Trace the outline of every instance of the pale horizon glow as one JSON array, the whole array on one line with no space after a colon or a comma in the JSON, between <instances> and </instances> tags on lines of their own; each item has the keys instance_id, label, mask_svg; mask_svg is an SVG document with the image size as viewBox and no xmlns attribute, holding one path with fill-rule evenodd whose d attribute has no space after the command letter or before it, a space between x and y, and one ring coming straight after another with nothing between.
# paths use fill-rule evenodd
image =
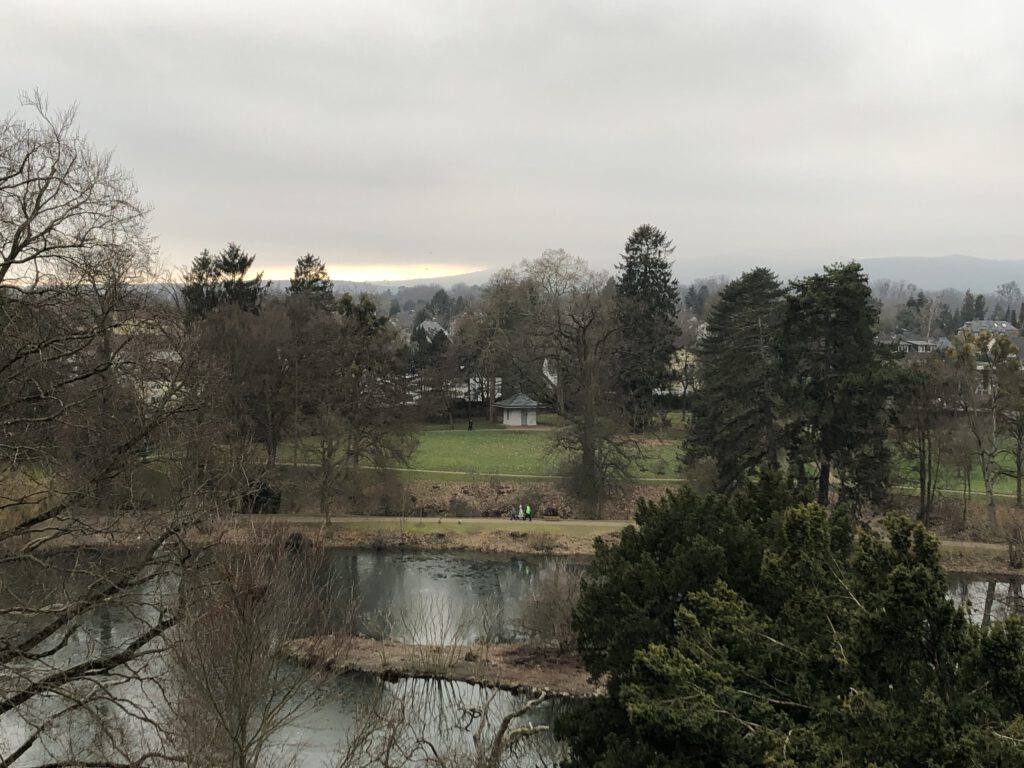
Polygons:
<instances>
[{"instance_id":1,"label":"pale horizon glow","mask_svg":"<svg viewBox=\"0 0 1024 768\"><path fill-rule=\"evenodd\" d=\"M437 279L480 271L485 268L476 265L456 264L376 264L348 265L326 264L327 270L331 279L336 281L367 282ZM294 268L272 267L263 270L265 279L287 282L292 278Z\"/></svg>"}]
</instances>

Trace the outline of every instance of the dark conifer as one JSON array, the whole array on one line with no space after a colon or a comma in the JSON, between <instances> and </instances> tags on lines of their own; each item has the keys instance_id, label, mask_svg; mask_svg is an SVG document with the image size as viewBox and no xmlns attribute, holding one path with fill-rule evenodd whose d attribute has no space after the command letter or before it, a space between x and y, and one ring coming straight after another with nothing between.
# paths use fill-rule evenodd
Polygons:
<instances>
[{"instance_id":1,"label":"dark conifer","mask_svg":"<svg viewBox=\"0 0 1024 768\"><path fill-rule=\"evenodd\" d=\"M671 378L671 364L676 347L678 294L678 283L672 275L670 257L675 247L663 231L646 223L635 229L626 243L616 282L616 306L621 335L620 370L619 381L621 391L625 398L633 431L641 432L649 425L655 413L655 390L668 388Z\"/></svg>"}]
</instances>

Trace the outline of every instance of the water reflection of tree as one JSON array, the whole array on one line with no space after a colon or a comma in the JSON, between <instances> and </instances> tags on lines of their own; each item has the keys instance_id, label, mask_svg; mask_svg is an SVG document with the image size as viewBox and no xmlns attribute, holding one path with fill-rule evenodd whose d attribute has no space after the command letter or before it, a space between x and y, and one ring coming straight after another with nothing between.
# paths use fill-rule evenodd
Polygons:
<instances>
[{"instance_id":1,"label":"water reflection of tree","mask_svg":"<svg viewBox=\"0 0 1024 768\"><path fill-rule=\"evenodd\" d=\"M290 764L295 756L276 742L278 734L308 713L322 695L328 669L314 657L302 665L283 662L280 654L287 642L312 635L322 637L324 658L344 658L345 635L327 633L339 620L339 608L347 598L335 592L336 584L319 582L322 550L269 535L262 538L255 533L243 546L213 552L210 563L182 586L178 625L168 650L172 674L163 691L167 713L165 729L174 755L186 766L220 765L247 768Z\"/></svg>"},{"instance_id":2,"label":"water reflection of tree","mask_svg":"<svg viewBox=\"0 0 1024 768\"><path fill-rule=\"evenodd\" d=\"M966 575L958 575L950 578L950 596L957 606L967 611L971 619L983 627L988 627L992 622L1013 615L1024 614L1024 597L1021 580L1015 578L1005 579L979 578Z\"/></svg>"},{"instance_id":3,"label":"water reflection of tree","mask_svg":"<svg viewBox=\"0 0 1024 768\"><path fill-rule=\"evenodd\" d=\"M361 689L360 713L351 726L337 762L339 768L387 768L409 765L428 765L440 768L502 768L518 765L555 766L565 755L561 746L551 733L551 723L558 710L558 703L541 696L532 698L455 682L413 679L390 683L369 682Z\"/></svg>"}]
</instances>

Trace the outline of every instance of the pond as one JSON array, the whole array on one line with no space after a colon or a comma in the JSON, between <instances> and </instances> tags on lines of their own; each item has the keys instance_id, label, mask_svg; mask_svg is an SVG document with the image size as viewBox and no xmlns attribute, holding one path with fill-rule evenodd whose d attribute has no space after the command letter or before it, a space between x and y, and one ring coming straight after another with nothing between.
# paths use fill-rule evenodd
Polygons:
<instances>
[{"instance_id":1,"label":"pond","mask_svg":"<svg viewBox=\"0 0 1024 768\"><path fill-rule=\"evenodd\" d=\"M357 631L369 637L386 638L412 643L457 644L477 641L486 635L492 641L504 642L524 639L521 624L524 601L559 568L583 569L583 561L554 557L530 557L499 555L432 553L356 552L347 550L333 550L328 553L322 580L330 581L340 601L351 595L355 605Z\"/></svg>"},{"instance_id":2,"label":"pond","mask_svg":"<svg viewBox=\"0 0 1024 768\"><path fill-rule=\"evenodd\" d=\"M526 600L556 569L583 568L582 562L555 557L518 557L469 554L332 551L319 566L314 578L355 607L350 622L363 635L416 643L472 642L487 634L492 640L521 639L521 621ZM281 754L296 752L299 766L338 765L345 744L362 733L366 712L372 707L400 708L405 716L403 735L443 745L471 744L476 721L467 720L468 712L490 709L492 724L525 701L524 697L461 683L420 680L381 681L365 675L338 675L309 695L300 716L274 734L273 748ZM151 618L161 594L136 595L86 615L57 657L68 662L94 652L119 648L132 639ZM955 574L949 578L949 597L981 625L1024 610L1021 581ZM106 725L98 717L80 715L68 719L58 737L40 742L15 764L27 766L49 762L55 754L85 755L102 752ZM146 661L149 682L116 684L115 690L146 716L159 712L160 680L168 675L167 660L155 653ZM53 601L58 594L66 600L59 561L43 571L32 567L2 573L5 593L18 588L37 591ZM532 740L516 764L526 766L555 764L561 746L548 735ZM12 744L29 726L14 713L0 719L0 743L7 737ZM109 566L110 554L78 553L76 567L94 563L96 575ZM550 723L561 703L547 702L529 716L533 723ZM176 586L164 583L159 591L165 598ZM16 618L0 613L9 630ZM144 726L136 739L146 740Z\"/></svg>"},{"instance_id":3,"label":"pond","mask_svg":"<svg viewBox=\"0 0 1024 768\"><path fill-rule=\"evenodd\" d=\"M1012 615L1024 614L1024 595L1022 595L1022 582L1020 578L995 578L978 574L951 574L948 579L950 597L957 606L964 608L973 621L984 626Z\"/></svg>"},{"instance_id":4,"label":"pond","mask_svg":"<svg viewBox=\"0 0 1024 768\"><path fill-rule=\"evenodd\" d=\"M354 628L364 635L418 643L460 643L480 640L505 641L523 637L520 621L525 600L549 572L562 568L582 568L581 562L554 558L331 550L319 564L314 579L347 605L354 606ZM421 760L426 741L440 749L470 747L481 720L470 715L487 709L490 733L502 716L522 706L527 698L463 683L426 680L381 681L363 674L338 675L305 696L300 716L273 735L272 752L298 754L298 766L338 766L346 743L363 734L368 711L385 708L389 717L401 710L401 738L416 754L409 755L412 766ZM133 640L156 615L158 604L172 594L177 585L163 582L155 591L130 594L114 604L88 613L52 660L54 666L117 650ZM1 570L5 596L0 596L0 610L8 593L29 594L38 605L72 600L76 590L131 561L132 554L82 551L51 562ZM109 747L109 716L113 714L119 729L133 731L133 744L146 743L152 732L132 718L109 709L66 716L52 737L38 741L15 765L28 766L51 762L62 756L101 756ZM145 682L114 683L110 693L126 700L139 716L160 718L163 708L161 686L171 676L167 658L156 652L135 668ZM515 764L526 766L555 764L562 748L548 733L529 740ZM17 712L0 717L0 756L29 733L32 727ZM0 613L0 629L5 637L29 633L32 621ZM547 701L529 714L530 722L549 725L562 702ZM59 706L53 699L36 706L29 719L36 722L42 711ZM69 584L65 574L73 569L84 584Z\"/></svg>"}]
</instances>

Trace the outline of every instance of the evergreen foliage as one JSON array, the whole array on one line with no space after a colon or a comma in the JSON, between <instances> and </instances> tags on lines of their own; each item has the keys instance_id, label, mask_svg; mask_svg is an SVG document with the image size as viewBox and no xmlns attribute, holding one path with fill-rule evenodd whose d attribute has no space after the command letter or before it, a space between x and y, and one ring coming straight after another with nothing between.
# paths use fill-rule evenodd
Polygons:
<instances>
[{"instance_id":1,"label":"evergreen foliage","mask_svg":"<svg viewBox=\"0 0 1024 768\"><path fill-rule=\"evenodd\" d=\"M259 312L262 301L269 288L269 282L263 283L261 271L252 278L246 277L256 257L245 253L238 244L231 242L215 256L205 249L194 260L189 270L184 277L185 284L182 290L187 315L193 320L205 317L220 306L233 306L244 312L255 314Z\"/></svg>"},{"instance_id":2,"label":"evergreen foliage","mask_svg":"<svg viewBox=\"0 0 1024 768\"><path fill-rule=\"evenodd\" d=\"M783 444L783 377L779 349L784 308L783 291L775 274L768 269L759 268L746 273L725 287L709 317L706 332L698 346L703 385L695 394L692 427L688 435L687 451L692 456L706 455L716 459L719 485L724 489L734 488L757 467L778 468Z\"/></svg>"},{"instance_id":3,"label":"evergreen foliage","mask_svg":"<svg viewBox=\"0 0 1024 768\"><path fill-rule=\"evenodd\" d=\"M971 765L1020 765L1023 759L1024 625L1016 618L982 630L950 602L935 540L919 525L898 517L888 520L884 537L866 533L854 538L844 516L790 497L776 480L766 479L732 497L671 494L658 504L645 504L618 545L601 545L584 582L575 620L588 671L608 675L608 697L586 704L559 725L572 750L570 766L887 766L905 768Z\"/></svg>"},{"instance_id":4,"label":"evergreen foliage","mask_svg":"<svg viewBox=\"0 0 1024 768\"><path fill-rule=\"evenodd\" d=\"M323 261L310 252L298 259L289 286L285 289L289 295L305 297L325 305L330 305L333 301L333 295L334 287Z\"/></svg>"},{"instance_id":5,"label":"evergreen foliage","mask_svg":"<svg viewBox=\"0 0 1024 768\"><path fill-rule=\"evenodd\" d=\"M195 257L189 271L185 273L182 294L185 304L187 315L192 319L204 317L217 307L220 302L220 288L219 275L214 257L210 254L208 250L204 249L199 256Z\"/></svg>"},{"instance_id":6,"label":"evergreen foliage","mask_svg":"<svg viewBox=\"0 0 1024 768\"><path fill-rule=\"evenodd\" d=\"M801 468L813 461L818 469L818 503L828 503L832 468L838 469L843 491L848 495L879 498L888 483L889 455L885 442L888 419L886 405L890 389L882 348L875 340L878 310L860 264L852 263L826 267L822 273L794 282L787 298L786 318L783 327L782 362L790 383L787 395L791 438L790 459Z\"/></svg>"},{"instance_id":7,"label":"evergreen foliage","mask_svg":"<svg viewBox=\"0 0 1024 768\"><path fill-rule=\"evenodd\" d=\"M671 365L676 346L676 316L678 305L678 283L672 275L670 257L674 250L672 242L662 230L645 223L636 228L626 242L616 282L616 307L620 332L619 386L625 398L633 430L640 433L650 424L655 412L655 390L667 388L671 378Z\"/></svg>"},{"instance_id":8,"label":"evergreen foliage","mask_svg":"<svg viewBox=\"0 0 1024 768\"><path fill-rule=\"evenodd\" d=\"M809 466L817 467L818 503L828 502L833 472L837 469L841 490L845 496L879 498L888 483L889 455L885 442L892 374L885 352L875 339L878 310L860 266L854 263L828 267L820 274L793 282L785 294L771 271L757 268L729 284L721 294L697 349L703 383L695 398L693 421L686 445L688 458L709 457L716 462L721 488L734 488L757 467L773 470L786 465L802 484Z\"/></svg>"}]
</instances>

